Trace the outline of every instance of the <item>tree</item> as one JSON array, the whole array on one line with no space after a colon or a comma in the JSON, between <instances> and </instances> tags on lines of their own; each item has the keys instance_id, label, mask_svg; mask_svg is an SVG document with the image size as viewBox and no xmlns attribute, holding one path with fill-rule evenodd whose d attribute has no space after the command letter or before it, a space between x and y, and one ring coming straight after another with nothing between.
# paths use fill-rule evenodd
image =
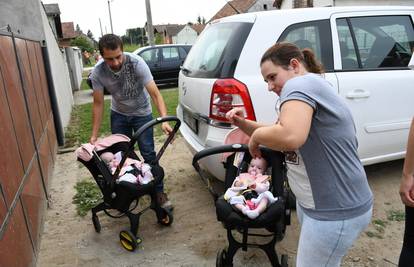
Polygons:
<instances>
[{"instance_id":1,"label":"tree","mask_svg":"<svg viewBox=\"0 0 414 267\"><path fill-rule=\"evenodd\" d=\"M156 33L155 36L155 44L163 44L163 37L161 33Z\"/></svg>"},{"instance_id":2,"label":"tree","mask_svg":"<svg viewBox=\"0 0 414 267\"><path fill-rule=\"evenodd\" d=\"M80 28L79 24L76 24L76 31L77 33L81 33L82 31Z\"/></svg>"},{"instance_id":3,"label":"tree","mask_svg":"<svg viewBox=\"0 0 414 267\"><path fill-rule=\"evenodd\" d=\"M205 25L206 24L206 20L205 17L202 17L202 24Z\"/></svg>"},{"instance_id":4,"label":"tree","mask_svg":"<svg viewBox=\"0 0 414 267\"><path fill-rule=\"evenodd\" d=\"M87 34L88 37L92 40L94 40L94 37L92 32L90 32L92 31L88 29Z\"/></svg>"},{"instance_id":5,"label":"tree","mask_svg":"<svg viewBox=\"0 0 414 267\"><path fill-rule=\"evenodd\" d=\"M133 28L131 29L127 29L126 34L122 36L121 37L121 38L124 43L137 44L144 46L147 42L148 41L145 35L145 29L143 28Z\"/></svg>"},{"instance_id":6,"label":"tree","mask_svg":"<svg viewBox=\"0 0 414 267\"><path fill-rule=\"evenodd\" d=\"M202 23L202 18L201 20L200 14L197 18L197 23L200 24Z\"/></svg>"},{"instance_id":7,"label":"tree","mask_svg":"<svg viewBox=\"0 0 414 267\"><path fill-rule=\"evenodd\" d=\"M79 47L82 51L82 52L86 51L90 53L93 53L94 49L93 44L91 44L89 40L85 37L83 36L79 36L72 40L71 42L71 46L75 46Z\"/></svg>"}]
</instances>

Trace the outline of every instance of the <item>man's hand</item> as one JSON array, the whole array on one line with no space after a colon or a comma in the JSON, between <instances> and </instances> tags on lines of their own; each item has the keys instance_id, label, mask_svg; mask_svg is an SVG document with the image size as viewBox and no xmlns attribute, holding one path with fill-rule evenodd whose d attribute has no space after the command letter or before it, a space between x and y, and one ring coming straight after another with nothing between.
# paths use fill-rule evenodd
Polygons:
<instances>
[{"instance_id":1,"label":"man's hand","mask_svg":"<svg viewBox=\"0 0 414 267\"><path fill-rule=\"evenodd\" d=\"M170 135L170 132L171 134L173 130L172 128L169 124L168 122L163 122L161 126L162 130L163 131L165 135Z\"/></svg>"},{"instance_id":2,"label":"man's hand","mask_svg":"<svg viewBox=\"0 0 414 267\"><path fill-rule=\"evenodd\" d=\"M89 140L90 144L93 144L94 145L97 140L97 137L95 136L91 136L90 138L90 142Z\"/></svg>"}]
</instances>

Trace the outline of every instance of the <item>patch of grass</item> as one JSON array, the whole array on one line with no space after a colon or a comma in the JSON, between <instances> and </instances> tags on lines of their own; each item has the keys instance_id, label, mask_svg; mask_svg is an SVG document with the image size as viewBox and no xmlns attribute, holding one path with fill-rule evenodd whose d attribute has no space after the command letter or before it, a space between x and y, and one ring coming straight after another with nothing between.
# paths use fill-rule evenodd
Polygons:
<instances>
[{"instance_id":1,"label":"patch of grass","mask_svg":"<svg viewBox=\"0 0 414 267\"><path fill-rule=\"evenodd\" d=\"M405 212L401 210L388 210L387 213L387 219L391 221L405 221Z\"/></svg>"},{"instance_id":2,"label":"patch of grass","mask_svg":"<svg viewBox=\"0 0 414 267\"><path fill-rule=\"evenodd\" d=\"M139 48L141 46L137 44L128 44L124 43L123 48L125 52L132 52Z\"/></svg>"},{"instance_id":3,"label":"patch of grass","mask_svg":"<svg viewBox=\"0 0 414 267\"><path fill-rule=\"evenodd\" d=\"M375 238L383 239L383 236L380 234L376 232L368 231L365 232L368 237L372 238L376 237Z\"/></svg>"},{"instance_id":4,"label":"patch of grass","mask_svg":"<svg viewBox=\"0 0 414 267\"><path fill-rule=\"evenodd\" d=\"M84 90L91 90L91 89L86 82L86 78L83 78L81 84L81 88L79 89Z\"/></svg>"},{"instance_id":5,"label":"patch of grass","mask_svg":"<svg viewBox=\"0 0 414 267\"><path fill-rule=\"evenodd\" d=\"M101 191L98 187L95 182L86 179L79 182L75 185L76 194L73 197L72 204L76 204L76 208L78 215L82 217L86 215L88 211L97 205L101 201L102 197Z\"/></svg>"},{"instance_id":6,"label":"patch of grass","mask_svg":"<svg viewBox=\"0 0 414 267\"><path fill-rule=\"evenodd\" d=\"M92 102L87 104L79 105L73 107L70 122L65 132L65 147L76 147L83 143L88 143L92 129ZM171 89L161 90L167 109L168 114L175 116L176 114L176 109L178 101L178 88L173 88ZM110 100L105 100L104 105L104 112L100 132L101 136L106 136L110 134ZM154 132L155 137L161 136L162 132L159 127L155 127ZM154 118L159 116L154 104L153 106L153 114Z\"/></svg>"}]
</instances>

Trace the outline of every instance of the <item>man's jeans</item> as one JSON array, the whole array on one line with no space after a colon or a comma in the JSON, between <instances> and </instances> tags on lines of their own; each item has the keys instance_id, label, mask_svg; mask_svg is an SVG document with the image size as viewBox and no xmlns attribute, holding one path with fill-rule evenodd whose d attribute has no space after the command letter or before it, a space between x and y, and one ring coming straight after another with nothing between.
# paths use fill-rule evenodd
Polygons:
<instances>
[{"instance_id":1,"label":"man's jeans","mask_svg":"<svg viewBox=\"0 0 414 267\"><path fill-rule=\"evenodd\" d=\"M123 134L131 138L132 138L133 133L137 132L139 128L145 124L153 119L152 114L145 116L127 116L116 112L111 109L111 128L112 134L118 133L119 134ZM146 163L152 164L156 158L156 154L154 148L153 129L154 128L150 127L143 132L139 138L138 143L139 149L142 156ZM163 183L160 183L157 187L157 192L163 192Z\"/></svg>"}]
</instances>

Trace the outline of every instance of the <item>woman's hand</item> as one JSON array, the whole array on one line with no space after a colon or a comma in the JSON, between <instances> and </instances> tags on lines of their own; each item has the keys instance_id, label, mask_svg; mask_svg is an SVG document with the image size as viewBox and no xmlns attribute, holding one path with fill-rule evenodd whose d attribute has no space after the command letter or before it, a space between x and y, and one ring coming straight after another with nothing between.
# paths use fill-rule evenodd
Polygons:
<instances>
[{"instance_id":1,"label":"woman's hand","mask_svg":"<svg viewBox=\"0 0 414 267\"><path fill-rule=\"evenodd\" d=\"M238 108L234 108L226 113L226 120L227 118L230 122L230 123L234 124L234 125L239 127L241 122L242 123L245 119L244 116L244 111L242 108L236 107Z\"/></svg>"},{"instance_id":2,"label":"woman's hand","mask_svg":"<svg viewBox=\"0 0 414 267\"><path fill-rule=\"evenodd\" d=\"M259 143L256 142L254 136L255 135L252 135L249 141L248 148L250 153L253 158L256 157L261 157L261 151L260 153Z\"/></svg>"},{"instance_id":3,"label":"woman's hand","mask_svg":"<svg viewBox=\"0 0 414 267\"><path fill-rule=\"evenodd\" d=\"M414 207L414 177L411 175L405 175L403 174L400 185L400 196L403 203L408 206L413 207Z\"/></svg>"}]
</instances>

